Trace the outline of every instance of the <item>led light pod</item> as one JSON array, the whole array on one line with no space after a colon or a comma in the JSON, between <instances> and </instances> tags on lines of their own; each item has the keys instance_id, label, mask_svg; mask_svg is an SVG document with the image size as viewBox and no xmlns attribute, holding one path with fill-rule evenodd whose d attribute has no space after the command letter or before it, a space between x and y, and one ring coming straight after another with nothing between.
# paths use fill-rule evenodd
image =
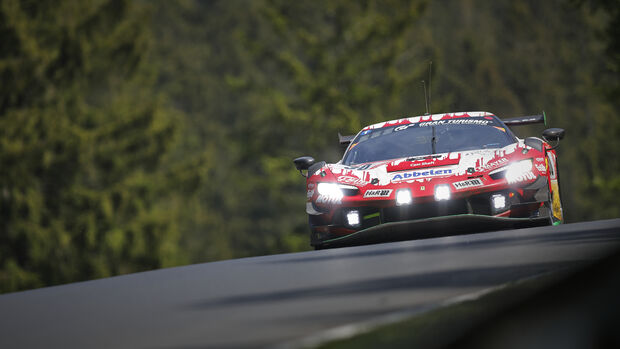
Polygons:
<instances>
[{"instance_id":1,"label":"led light pod","mask_svg":"<svg viewBox=\"0 0 620 349\"><path fill-rule=\"evenodd\" d=\"M507 203L506 196L501 194L498 194L491 196L491 203L493 210L497 212L501 211L505 209Z\"/></svg>"},{"instance_id":2,"label":"led light pod","mask_svg":"<svg viewBox=\"0 0 620 349\"><path fill-rule=\"evenodd\" d=\"M395 194L396 204L398 206L408 205L412 203L412 195L410 189L398 189Z\"/></svg>"},{"instance_id":3,"label":"led light pod","mask_svg":"<svg viewBox=\"0 0 620 349\"><path fill-rule=\"evenodd\" d=\"M438 201L449 200L451 196L451 193L449 185L439 185L435 187L435 200Z\"/></svg>"},{"instance_id":4,"label":"led light pod","mask_svg":"<svg viewBox=\"0 0 620 349\"><path fill-rule=\"evenodd\" d=\"M360 215L360 214L358 210L354 210L350 211L346 214L347 222L349 226L356 227L360 225L360 220L361 222Z\"/></svg>"}]
</instances>

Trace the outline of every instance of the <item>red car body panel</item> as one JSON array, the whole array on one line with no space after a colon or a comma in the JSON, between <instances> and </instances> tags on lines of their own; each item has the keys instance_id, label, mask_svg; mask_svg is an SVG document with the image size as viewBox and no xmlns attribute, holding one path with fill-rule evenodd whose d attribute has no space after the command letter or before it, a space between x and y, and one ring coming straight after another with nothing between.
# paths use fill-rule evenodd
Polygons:
<instances>
[{"instance_id":1,"label":"red car body panel","mask_svg":"<svg viewBox=\"0 0 620 349\"><path fill-rule=\"evenodd\" d=\"M307 177L307 212L310 218L311 244L317 247L328 247L348 236L370 228L374 231L387 223L411 222L455 216L485 216L503 221L529 221L535 224L549 224L562 220L561 206L555 209L551 203L554 190L559 192L556 153L548 143L539 138L519 139L494 115L486 112L469 112L428 115L395 120L368 126L361 130L356 139L374 130L396 126L395 131L402 130L415 124L422 126L437 124L484 124L486 119L493 123L494 127L513 136L515 143L496 149L475 149L344 165L343 160L334 164L319 163L310 168ZM322 195L318 189L319 183L332 183L341 188L342 195ZM411 194L411 205L397 206L396 193L406 188ZM435 190L439 185L449 188L450 196L448 200L436 201ZM507 202L506 207L496 211L490 200L495 196L502 195ZM512 171L518 176L506 176L507 170L513 164L525 164L524 171ZM356 225L348 224L346 214L356 210L360 222ZM358 145L354 140L349 146L345 154Z\"/></svg>"}]
</instances>

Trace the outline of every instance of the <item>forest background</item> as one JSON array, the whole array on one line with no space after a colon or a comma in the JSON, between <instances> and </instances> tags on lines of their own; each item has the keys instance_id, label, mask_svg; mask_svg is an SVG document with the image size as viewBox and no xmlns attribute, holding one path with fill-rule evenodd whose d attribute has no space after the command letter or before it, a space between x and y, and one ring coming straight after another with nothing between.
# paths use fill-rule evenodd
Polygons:
<instances>
[{"instance_id":1,"label":"forest background","mask_svg":"<svg viewBox=\"0 0 620 349\"><path fill-rule=\"evenodd\" d=\"M336 133L351 134L369 123L425 113L425 103L421 80L428 80L428 63L432 61L432 112L484 110L507 117L547 112L550 126L566 128L567 135L560 148L563 202L567 222L620 217L620 119L617 114L620 98L620 1L528 0L509 1L343 0L290 1L282 0L167 1L79 0L37 1L0 0L0 293L173 266L248 256L308 250L304 181L290 161L301 154L333 162L342 156ZM521 135L540 135L543 126L518 129Z\"/></svg>"}]
</instances>

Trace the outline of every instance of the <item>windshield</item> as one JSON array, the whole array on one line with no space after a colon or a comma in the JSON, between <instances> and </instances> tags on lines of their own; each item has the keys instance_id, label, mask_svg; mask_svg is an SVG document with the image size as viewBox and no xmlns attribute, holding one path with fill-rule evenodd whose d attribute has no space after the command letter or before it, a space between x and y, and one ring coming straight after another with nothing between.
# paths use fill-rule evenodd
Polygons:
<instances>
[{"instance_id":1,"label":"windshield","mask_svg":"<svg viewBox=\"0 0 620 349\"><path fill-rule=\"evenodd\" d=\"M407 157L470 150L500 148L516 142L515 137L497 119L486 117L469 117L465 118L416 123L363 131L353 140L343 159L343 164L348 165Z\"/></svg>"}]
</instances>

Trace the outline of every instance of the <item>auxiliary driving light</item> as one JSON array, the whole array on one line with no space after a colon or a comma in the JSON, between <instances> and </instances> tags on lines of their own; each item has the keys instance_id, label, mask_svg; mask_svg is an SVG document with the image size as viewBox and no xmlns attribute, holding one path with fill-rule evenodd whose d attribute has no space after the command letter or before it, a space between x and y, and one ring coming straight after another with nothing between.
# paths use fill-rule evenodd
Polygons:
<instances>
[{"instance_id":1,"label":"auxiliary driving light","mask_svg":"<svg viewBox=\"0 0 620 349\"><path fill-rule=\"evenodd\" d=\"M449 200L451 196L450 188L449 185L439 185L435 187L435 199L436 201Z\"/></svg>"},{"instance_id":2,"label":"auxiliary driving light","mask_svg":"<svg viewBox=\"0 0 620 349\"><path fill-rule=\"evenodd\" d=\"M395 197L396 201L396 205L399 206L408 205L412 203L412 198L411 191L408 189L400 189L396 191Z\"/></svg>"},{"instance_id":3,"label":"auxiliary driving light","mask_svg":"<svg viewBox=\"0 0 620 349\"><path fill-rule=\"evenodd\" d=\"M506 198L504 195L500 194L496 194L491 197L491 201L494 211L500 211L506 208Z\"/></svg>"},{"instance_id":4,"label":"auxiliary driving light","mask_svg":"<svg viewBox=\"0 0 620 349\"><path fill-rule=\"evenodd\" d=\"M353 211L349 211L346 216L348 225L351 226L356 227L354 226L359 226L360 222L360 215L359 211L355 210L351 210Z\"/></svg>"}]
</instances>

